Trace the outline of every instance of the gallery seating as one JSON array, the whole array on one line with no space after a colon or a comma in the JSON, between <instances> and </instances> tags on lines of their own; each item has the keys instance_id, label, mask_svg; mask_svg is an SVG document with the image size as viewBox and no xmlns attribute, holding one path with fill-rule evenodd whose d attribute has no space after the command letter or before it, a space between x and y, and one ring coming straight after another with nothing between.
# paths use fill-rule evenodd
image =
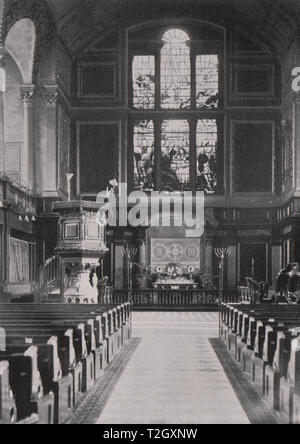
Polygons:
<instances>
[{"instance_id":1,"label":"gallery seating","mask_svg":"<svg viewBox=\"0 0 300 444\"><path fill-rule=\"evenodd\" d=\"M105 369L131 337L131 311L129 302L118 306L45 304L0 304L0 424L19 423L62 424L70 417L83 394L92 388L95 382L104 375Z\"/></svg>"},{"instance_id":2,"label":"gallery seating","mask_svg":"<svg viewBox=\"0 0 300 444\"><path fill-rule=\"evenodd\" d=\"M300 424L300 307L296 305L257 305L235 304L230 303L221 305L221 324L220 328L221 336L228 350L244 372L255 386L278 417L281 423Z\"/></svg>"}]
</instances>

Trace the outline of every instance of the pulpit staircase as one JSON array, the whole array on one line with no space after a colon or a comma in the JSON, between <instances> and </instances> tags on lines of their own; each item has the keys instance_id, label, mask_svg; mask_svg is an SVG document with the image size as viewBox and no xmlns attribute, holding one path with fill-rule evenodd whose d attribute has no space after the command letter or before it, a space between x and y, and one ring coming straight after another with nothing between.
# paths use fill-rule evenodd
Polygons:
<instances>
[{"instance_id":1,"label":"pulpit staircase","mask_svg":"<svg viewBox=\"0 0 300 444\"><path fill-rule=\"evenodd\" d=\"M60 262L59 257L56 255L47 260L44 264L40 267L39 280L37 291L39 294L38 298L40 302L51 302L56 303L61 301L60 288Z\"/></svg>"}]
</instances>

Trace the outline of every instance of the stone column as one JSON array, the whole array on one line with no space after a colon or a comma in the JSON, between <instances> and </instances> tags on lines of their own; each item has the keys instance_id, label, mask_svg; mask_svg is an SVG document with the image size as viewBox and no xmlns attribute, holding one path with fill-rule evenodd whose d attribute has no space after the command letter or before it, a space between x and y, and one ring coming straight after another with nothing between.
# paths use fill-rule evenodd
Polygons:
<instances>
[{"instance_id":1,"label":"stone column","mask_svg":"<svg viewBox=\"0 0 300 444\"><path fill-rule=\"evenodd\" d=\"M45 136L45 145L44 150L45 162L43 195L46 197L57 197L58 194L57 189L58 184L57 181L57 167L58 163L57 154L57 107L59 95L56 87L47 87L47 93L45 97L46 105Z\"/></svg>"},{"instance_id":2,"label":"stone column","mask_svg":"<svg viewBox=\"0 0 300 444\"><path fill-rule=\"evenodd\" d=\"M23 85L21 88L21 96L23 101L24 109L24 141L23 146L22 169L22 184L28 187L33 189L35 185L34 181L35 165L34 132L34 95L35 85Z\"/></svg>"}]
</instances>

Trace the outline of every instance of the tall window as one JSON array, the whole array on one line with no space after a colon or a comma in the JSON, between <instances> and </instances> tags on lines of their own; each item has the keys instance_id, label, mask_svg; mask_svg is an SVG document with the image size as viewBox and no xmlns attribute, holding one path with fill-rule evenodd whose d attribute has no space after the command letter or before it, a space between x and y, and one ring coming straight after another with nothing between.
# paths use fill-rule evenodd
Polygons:
<instances>
[{"instance_id":1,"label":"tall window","mask_svg":"<svg viewBox=\"0 0 300 444\"><path fill-rule=\"evenodd\" d=\"M188 122L185 120L165 120L162 125L161 146L162 153L161 160L161 181L164 189L175 190L189 189L189 180L190 176L189 171L189 160L190 130Z\"/></svg>"},{"instance_id":2,"label":"tall window","mask_svg":"<svg viewBox=\"0 0 300 444\"><path fill-rule=\"evenodd\" d=\"M197 127L197 189L209 193L215 193L217 186L217 153L218 133L216 119L206 119L204 120L199 120Z\"/></svg>"},{"instance_id":3,"label":"tall window","mask_svg":"<svg viewBox=\"0 0 300 444\"><path fill-rule=\"evenodd\" d=\"M135 108L140 109L153 109L155 106L155 56L135 56L133 60L133 103Z\"/></svg>"},{"instance_id":4,"label":"tall window","mask_svg":"<svg viewBox=\"0 0 300 444\"><path fill-rule=\"evenodd\" d=\"M174 28L163 32L160 39L136 44L136 53L131 49L132 71L132 98L134 130L133 129L134 183L135 189L151 190L160 188L168 191L201 190L211 194L216 192L219 186L217 170L219 141L216 111L219 115L221 105L219 92L220 56L217 48L215 54L212 50L213 44L206 47L182 28ZM141 51L142 43L147 48L144 55Z\"/></svg>"},{"instance_id":5,"label":"tall window","mask_svg":"<svg viewBox=\"0 0 300 444\"><path fill-rule=\"evenodd\" d=\"M165 33L162 39L164 44L161 53L161 107L168 109L180 109L189 108L191 105L191 67L189 37L185 32L179 29L172 29Z\"/></svg>"},{"instance_id":6,"label":"tall window","mask_svg":"<svg viewBox=\"0 0 300 444\"><path fill-rule=\"evenodd\" d=\"M150 190L154 188L155 183L154 182L154 126L152 120L135 121L134 130L134 184L136 189Z\"/></svg>"},{"instance_id":7,"label":"tall window","mask_svg":"<svg viewBox=\"0 0 300 444\"><path fill-rule=\"evenodd\" d=\"M219 60L217 55L201 55L196 57L196 89L197 87L196 96L196 103L198 108L211 109L217 109L219 102Z\"/></svg>"}]
</instances>

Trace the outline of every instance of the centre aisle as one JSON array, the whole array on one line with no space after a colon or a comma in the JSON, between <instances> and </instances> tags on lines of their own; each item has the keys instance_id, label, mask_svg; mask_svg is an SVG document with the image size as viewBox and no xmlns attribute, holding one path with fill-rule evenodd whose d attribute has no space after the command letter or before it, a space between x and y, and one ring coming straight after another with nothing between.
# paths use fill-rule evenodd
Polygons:
<instances>
[{"instance_id":1,"label":"centre aisle","mask_svg":"<svg viewBox=\"0 0 300 444\"><path fill-rule=\"evenodd\" d=\"M218 337L218 313L162 313L133 313L133 336L141 338L141 342L125 369L114 389L97 424L249 424L249 420L237 398L208 339Z\"/></svg>"}]
</instances>

